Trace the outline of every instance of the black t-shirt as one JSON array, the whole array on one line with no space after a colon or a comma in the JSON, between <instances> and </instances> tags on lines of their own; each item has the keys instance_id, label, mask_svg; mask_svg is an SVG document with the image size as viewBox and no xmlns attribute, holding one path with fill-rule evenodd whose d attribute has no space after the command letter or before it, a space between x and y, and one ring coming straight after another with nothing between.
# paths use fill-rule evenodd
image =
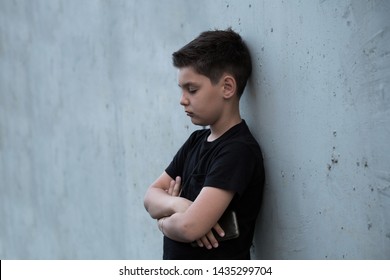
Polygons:
<instances>
[{"instance_id":1,"label":"black t-shirt","mask_svg":"<svg viewBox=\"0 0 390 280\"><path fill-rule=\"evenodd\" d=\"M236 211L240 234L238 238L218 243L220 247L211 249L193 247L188 243L178 242L164 236L164 259L249 259L256 219L260 208L264 178L263 158L259 145L252 135L244 120L230 129L220 137L209 143L206 138L211 134L209 129L198 130L193 133L179 150L165 171L173 178L177 176L182 176L182 189L181 196L194 201L204 186L214 187L234 191L235 195L228 208Z\"/></svg>"}]
</instances>

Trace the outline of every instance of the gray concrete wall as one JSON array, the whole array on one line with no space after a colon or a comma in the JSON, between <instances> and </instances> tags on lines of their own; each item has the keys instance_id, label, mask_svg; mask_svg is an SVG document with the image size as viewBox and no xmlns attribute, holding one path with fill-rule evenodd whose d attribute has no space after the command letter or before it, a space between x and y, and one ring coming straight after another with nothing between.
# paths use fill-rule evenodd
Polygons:
<instances>
[{"instance_id":1,"label":"gray concrete wall","mask_svg":"<svg viewBox=\"0 0 390 280\"><path fill-rule=\"evenodd\" d=\"M180 92L177 87L176 71L171 65L171 53L205 30L231 26L246 39L253 55L254 73L242 100L242 113L263 148L267 178L264 204L258 223L253 251L254 258L271 259L390 259L390 126L390 1L336 0L270 1L183 1L179 0L153 1L0 0L0 259L161 259L161 235L143 207L143 196L147 187L163 170L181 144L195 128L187 119L179 105Z\"/></svg>"}]
</instances>

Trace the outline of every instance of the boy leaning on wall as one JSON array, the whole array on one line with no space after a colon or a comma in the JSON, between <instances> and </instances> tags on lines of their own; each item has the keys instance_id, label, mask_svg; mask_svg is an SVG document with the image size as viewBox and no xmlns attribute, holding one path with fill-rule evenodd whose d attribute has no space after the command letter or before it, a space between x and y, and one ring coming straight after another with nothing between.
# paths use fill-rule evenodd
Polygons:
<instances>
[{"instance_id":1,"label":"boy leaning on wall","mask_svg":"<svg viewBox=\"0 0 390 280\"><path fill-rule=\"evenodd\" d=\"M151 217L157 220L158 227L164 236L163 259L250 259L250 249L254 233L255 222L259 212L264 180L264 171L262 155L259 145L251 133L245 121L240 116L239 103L252 69L250 53L241 36L230 29L203 32L192 41L173 54L173 64L178 70L178 83L182 93L180 102L186 114L195 125L210 127L193 132L179 150L163 173L150 186L145 195L144 204Z\"/></svg>"}]
</instances>

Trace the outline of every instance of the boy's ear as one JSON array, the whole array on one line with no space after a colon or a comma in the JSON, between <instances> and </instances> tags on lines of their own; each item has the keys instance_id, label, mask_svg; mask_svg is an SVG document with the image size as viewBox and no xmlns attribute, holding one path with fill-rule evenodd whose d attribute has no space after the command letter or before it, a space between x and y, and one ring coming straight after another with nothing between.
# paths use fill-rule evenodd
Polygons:
<instances>
[{"instance_id":1,"label":"boy's ear","mask_svg":"<svg viewBox=\"0 0 390 280\"><path fill-rule=\"evenodd\" d=\"M223 97L227 99L233 97L236 92L237 87L236 82L233 76L231 75L225 75L222 77L223 81Z\"/></svg>"}]
</instances>

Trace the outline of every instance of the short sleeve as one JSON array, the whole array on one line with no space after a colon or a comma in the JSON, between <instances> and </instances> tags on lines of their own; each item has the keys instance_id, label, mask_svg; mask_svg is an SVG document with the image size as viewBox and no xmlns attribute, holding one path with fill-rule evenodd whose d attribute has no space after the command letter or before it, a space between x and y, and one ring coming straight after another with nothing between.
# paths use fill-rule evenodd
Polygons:
<instances>
[{"instance_id":1,"label":"short sleeve","mask_svg":"<svg viewBox=\"0 0 390 280\"><path fill-rule=\"evenodd\" d=\"M185 163L188 157L190 152L193 148L196 142L197 142L204 132L203 130L198 130L194 132L190 135L190 136L178 151L174 157L171 162L165 170L165 171L171 178L175 178L177 176L183 176L184 166L185 168Z\"/></svg>"},{"instance_id":2,"label":"short sleeve","mask_svg":"<svg viewBox=\"0 0 390 280\"><path fill-rule=\"evenodd\" d=\"M172 160L168 166L165 170L166 173L172 178L176 178L176 176L182 176L183 170L183 162L185 161L188 149L189 144L189 140L187 140L174 156Z\"/></svg>"}]
</instances>

